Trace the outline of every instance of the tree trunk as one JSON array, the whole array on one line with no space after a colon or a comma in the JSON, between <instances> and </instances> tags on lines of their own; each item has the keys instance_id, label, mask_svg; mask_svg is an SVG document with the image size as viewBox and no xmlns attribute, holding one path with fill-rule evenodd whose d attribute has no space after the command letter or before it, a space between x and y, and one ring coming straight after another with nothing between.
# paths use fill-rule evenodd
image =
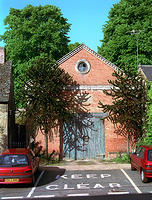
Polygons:
<instances>
[{"instance_id":1,"label":"tree trunk","mask_svg":"<svg viewBox=\"0 0 152 200\"><path fill-rule=\"evenodd\" d=\"M74 146L75 144L75 160L77 160L77 139L76 126L75 119L74 122L74 135L75 139L74 137L75 142Z\"/></svg>"},{"instance_id":2,"label":"tree trunk","mask_svg":"<svg viewBox=\"0 0 152 200\"><path fill-rule=\"evenodd\" d=\"M60 138L60 150L59 159L60 161L63 160L63 124L64 123L60 122L59 130Z\"/></svg>"},{"instance_id":3,"label":"tree trunk","mask_svg":"<svg viewBox=\"0 0 152 200\"><path fill-rule=\"evenodd\" d=\"M47 160L48 158L48 133L49 132L45 131L45 153Z\"/></svg>"},{"instance_id":4,"label":"tree trunk","mask_svg":"<svg viewBox=\"0 0 152 200\"><path fill-rule=\"evenodd\" d=\"M129 134L127 129L127 153L129 153Z\"/></svg>"}]
</instances>

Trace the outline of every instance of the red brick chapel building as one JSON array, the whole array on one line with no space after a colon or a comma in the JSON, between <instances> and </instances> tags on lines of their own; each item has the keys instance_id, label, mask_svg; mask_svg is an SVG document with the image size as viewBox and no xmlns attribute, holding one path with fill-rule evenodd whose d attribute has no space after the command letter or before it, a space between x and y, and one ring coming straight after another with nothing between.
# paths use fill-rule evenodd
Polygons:
<instances>
[{"instance_id":1,"label":"red brick chapel building","mask_svg":"<svg viewBox=\"0 0 152 200\"><path fill-rule=\"evenodd\" d=\"M60 67L70 74L73 78L79 85L77 89L81 92L79 93L87 94L86 97L85 105L87 105L87 109L88 117L83 120L86 124L87 118L89 122L91 121L90 125L86 126L84 131L82 128L77 128L76 123L72 126L72 128L68 130L68 134L64 133L65 128L61 126L53 137L49 138L49 152L55 151L56 152L70 158L84 159L89 158L106 158L108 159L115 156L119 152L126 152L127 146L125 138L114 133L115 129L113 124L105 118L108 113L103 113L101 109L98 106L99 101L105 104L111 104L112 100L109 96L106 96L103 92L103 90L110 90L111 86L108 82L108 80L112 80L115 78L111 75L114 71L119 69L116 66L88 47L84 44L81 44L58 61ZM79 143L75 148L71 148L72 144L66 137L74 128L74 133L77 132ZM43 147L44 143L44 135L38 134L36 139ZM87 139L82 139L84 138L82 133L83 131ZM62 128L62 134L59 132ZM71 142L73 137L75 137L71 135ZM81 138L78 136L81 135ZM80 121L78 124L80 125ZM65 141L68 140L68 142Z\"/></svg>"}]
</instances>

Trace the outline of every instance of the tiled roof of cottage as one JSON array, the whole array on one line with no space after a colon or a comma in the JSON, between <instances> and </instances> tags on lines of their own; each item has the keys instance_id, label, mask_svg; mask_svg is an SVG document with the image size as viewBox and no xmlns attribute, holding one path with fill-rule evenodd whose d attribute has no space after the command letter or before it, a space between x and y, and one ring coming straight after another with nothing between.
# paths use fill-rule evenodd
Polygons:
<instances>
[{"instance_id":1,"label":"tiled roof of cottage","mask_svg":"<svg viewBox=\"0 0 152 200\"><path fill-rule=\"evenodd\" d=\"M143 73L147 79L148 81L152 82L152 65L141 65L140 67Z\"/></svg>"},{"instance_id":2,"label":"tiled roof of cottage","mask_svg":"<svg viewBox=\"0 0 152 200\"><path fill-rule=\"evenodd\" d=\"M74 55L83 49L84 49L96 57L100 60L107 64L116 70L120 70L117 66L112 63L105 58L101 56L101 55L97 53L93 50L88 47L83 43L70 52L57 61L60 65L61 64Z\"/></svg>"},{"instance_id":3,"label":"tiled roof of cottage","mask_svg":"<svg viewBox=\"0 0 152 200\"><path fill-rule=\"evenodd\" d=\"M5 62L4 64L0 64L0 100L1 104L3 102L8 102L9 100L10 89L11 79L11 62Z\"/></svg>"}]
</instances>

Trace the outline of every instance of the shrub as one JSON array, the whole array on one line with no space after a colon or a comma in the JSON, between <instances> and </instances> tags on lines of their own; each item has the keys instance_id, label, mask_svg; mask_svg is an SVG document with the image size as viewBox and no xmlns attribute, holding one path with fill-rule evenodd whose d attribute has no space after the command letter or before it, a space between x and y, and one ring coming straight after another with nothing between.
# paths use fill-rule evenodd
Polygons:
<instances>
[{"instance_id":1,"label":"shrub","mask_svg":"<svg viewBox=\"0 0 152 200\"><path fill-rule=\"evenodd\" d=\"M123 153L125 154L118 153L116 157L117 158L115 158L111 160L117 163L130 163L130 157L128 153Z\"/></svg>"}]
</instances>

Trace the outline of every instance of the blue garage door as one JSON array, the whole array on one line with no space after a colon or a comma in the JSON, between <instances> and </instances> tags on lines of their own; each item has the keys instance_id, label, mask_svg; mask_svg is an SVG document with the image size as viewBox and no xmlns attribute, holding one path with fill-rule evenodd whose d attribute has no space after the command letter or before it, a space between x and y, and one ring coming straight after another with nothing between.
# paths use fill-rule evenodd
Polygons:
<instances>
[{"instance_id":1,"label":"blue garage door","mask_svg":"<svg viewBox=\"0 0 152 200\"><path fill-rule=\"evenodd\" d=\"M74 159L78 159L97 158L103 158L105 153L105 145L104 126L104 122L103 118L105 117L105 114L101 113L92 113L92 116L82 121L83 127L82 125L83 128L80 128L80 121L75 122L74 121L72 126L71 124L69 129L68 127L68 134L70 138L70 139L67 137L63 137L64 148L63 148L65 155L66 158ZM66 136L67 132L66 130L63 135ZM70 125L66 124L66 128ZM88 125L84 128L84 124ZM68 142L66 140L67 138Z\"/></svg>"}]
</instances>

